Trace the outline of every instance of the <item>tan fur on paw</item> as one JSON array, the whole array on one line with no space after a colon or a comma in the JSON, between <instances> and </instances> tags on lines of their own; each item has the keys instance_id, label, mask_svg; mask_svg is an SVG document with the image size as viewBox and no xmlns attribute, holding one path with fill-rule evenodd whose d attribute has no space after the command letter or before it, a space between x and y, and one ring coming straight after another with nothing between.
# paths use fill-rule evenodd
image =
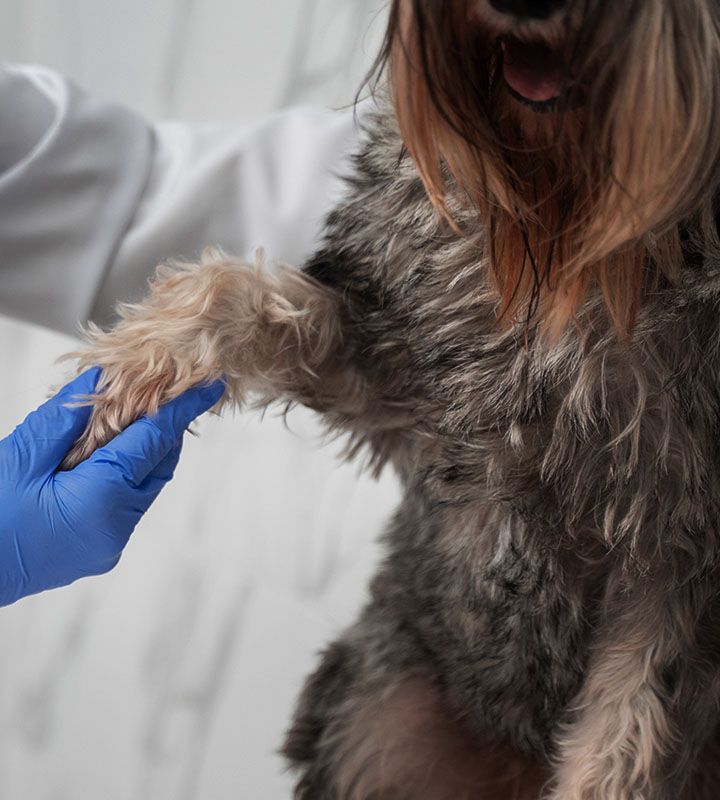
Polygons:
<instances>
[{"instance_id":1,"label":"tan fur on paw","mask_svg":"<svg viewBox=\"0 0 720 800\"><path fill-rule=\"evenodd\" d=\"M120 322L108 332L91 325L85 333L86 348L67 357L78 359L79 371L94 365L103 368L96 395L90 401L94 406L89 426L64 463L66 468L76 464L144 414L150 414L191 387L222 378L228 387L223 403L241 403L249 392L259 393L267 402L290 397L298 387L308 393L307 387L340 338L335 296L298 270L286 267L273 272L263 267L261 251L253 264L233 261L217 250L206 250L199 264L175 263L159 266L148 296L142 303L121 305L118 309Z\"/></svg>"}]
</instances>

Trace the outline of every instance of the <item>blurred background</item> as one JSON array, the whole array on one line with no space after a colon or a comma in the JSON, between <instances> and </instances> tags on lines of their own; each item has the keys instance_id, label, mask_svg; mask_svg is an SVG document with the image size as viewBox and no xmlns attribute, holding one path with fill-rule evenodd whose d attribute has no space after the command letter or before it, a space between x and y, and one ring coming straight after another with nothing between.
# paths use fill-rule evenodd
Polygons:
<instances>
[{"instance_id":1,"label":"blurred background","mask_svg":"<svg viewBox=\"0 0 720 800\"><path fill-rule=\"evenodd\" d=\"M367 580L379 555L376 539L395 502L398 487L388 472L377 483L337 460L340 444L321 447L319 424L308 411L296 410L286 425L272 413L203 420L198 438L188 438L177 476L145 519L115 572L0 609L0 797L9 800L202 800L280 800L290 797L291 783L276 752L304 677L313 668L318 650L352 620L365 595ZM375 0L7 0L0 0L0 59L54 67L96 95L125 104L151 119L250 121L288 104L340 107L350 102L382 38L384 3ZM0 435L4 436L64 374L54 359L75 345L71 339L0 318Z\"/></svg>"}]
</instances>

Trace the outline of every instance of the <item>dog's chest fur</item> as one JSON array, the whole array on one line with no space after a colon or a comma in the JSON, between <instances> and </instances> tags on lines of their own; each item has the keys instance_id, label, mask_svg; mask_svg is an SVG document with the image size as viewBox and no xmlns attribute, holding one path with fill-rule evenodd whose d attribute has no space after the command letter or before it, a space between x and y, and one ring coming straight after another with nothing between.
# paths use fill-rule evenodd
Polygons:
<instances>
[{"instance_id":1,"label":"dog's chest fur","mask_svg":"<svg viewBox=\"0 0 720 800\"><path fill-rule=\"evenodd\" d=\"M548 347L522 328L502 333L495 322L496 298L488 283L482 231L468 211L460 216L468 235L459 237L440 224L411 162L404 154L392 117L385 111L373 122L367 144L357 159L348 199L329 217L326 244L305 267L313 276L343 292L352 357L368 385L370 411L350 425L357 439L365 439L379 460L391 459L405 483L405 499L387 535L390 555L373 585L374 602L386 603L411 626L437 666L436 678L473 727L503 731L523 749L542 751L582 680L589 644L608 619L614 595L637 574L657 574L657 580L683 579L716 563L719 500L720 316L717 305L720 270L714 263L688 269L681 286L662 288L646 295L632 345L624 348L611 334L595 297L586 304L579 326Z\"/></svg>"}]
</instances>

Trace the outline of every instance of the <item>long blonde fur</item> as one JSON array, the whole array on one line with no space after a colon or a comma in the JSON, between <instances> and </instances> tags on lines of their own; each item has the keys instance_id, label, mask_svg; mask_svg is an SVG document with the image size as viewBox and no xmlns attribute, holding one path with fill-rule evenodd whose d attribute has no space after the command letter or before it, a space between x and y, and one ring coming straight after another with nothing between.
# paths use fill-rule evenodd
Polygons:
<instances>
[{"instance_id":1,"label":"long blonde fur","mask_svg":"<svg viewBox=\"0 0 720 800\"><path fill-rule=\"evenodd\" d=\"M720 44L718 12L704 2L667 3L663 1L602 3L602 15L582 14L591 31L573 27L574 16L543 34L551 43L563 48L573 81L563 114L539 114L510 107L506 87L499 74L498 38L484 36L477 17L484 4L465 0L426 3L421 0L395 0L381 65L387 64L397 117L406 144L435 206L457 231L461 231L454 214L459 198L469 198L488 230L492 271L500 298L500 318L512 322L538 317L552 339L571 322L590 291L599 287L618 334L627 337L633 329L643 286L658 278L675 280L682 262L679 227L690 218L702 238L706 233L720 158L720 106L708 99L720 96Z\"/></svg>"}]
</instances>

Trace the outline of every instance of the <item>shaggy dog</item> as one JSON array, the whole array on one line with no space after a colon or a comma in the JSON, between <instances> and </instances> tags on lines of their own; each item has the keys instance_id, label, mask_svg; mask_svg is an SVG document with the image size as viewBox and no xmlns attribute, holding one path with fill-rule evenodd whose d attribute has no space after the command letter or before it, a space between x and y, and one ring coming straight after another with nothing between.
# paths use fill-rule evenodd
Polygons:
<instances>
[{"instance_id":1,"label":"shaggy dog","mask_svg":"<svg viewBox=\"0 0 720 800\"><path fill-rule=\"evenodd\" d=\"M82 362L104 367L90 426L68 461L74 464L138 416L199 382L224 375L230 401L302 403L320 412L332 430L350 434L350 454L365 451L374 470L390 462L404 483L404 498L385 535L387 553L358 621L327 649L303 693L285 745L302 800L716 800L720 795L720 250L713 203L720 179L720 3L713 0L395 0L375 77L377 108L349 179L347 197L328 217L324 243L303 269L270 273L208 252L201 264L163 267L146 302L124 308L114 331L94 331Z\"/></svg>"}]
</instances>

